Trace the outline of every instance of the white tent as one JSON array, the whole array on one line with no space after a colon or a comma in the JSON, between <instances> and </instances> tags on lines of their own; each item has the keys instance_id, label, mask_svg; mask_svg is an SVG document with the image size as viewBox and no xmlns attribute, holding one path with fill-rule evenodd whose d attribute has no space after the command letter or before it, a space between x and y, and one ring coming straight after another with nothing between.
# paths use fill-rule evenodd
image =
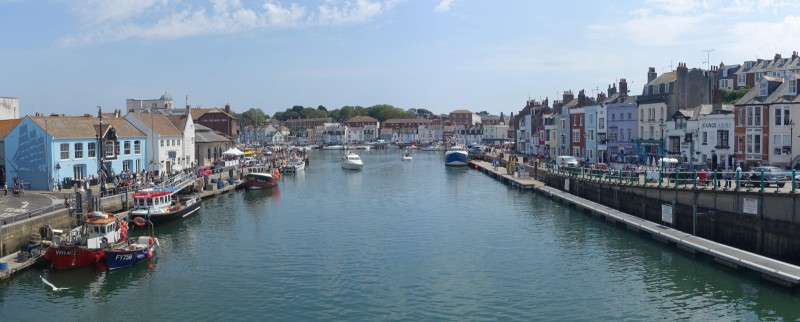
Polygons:
<instances>
[{"instance_id":1,"label":"white tent","mask_svg":"<svg viewBox=\"0 0 800 322\"><path fill-rule=\"evenodd\" d=\"M244 152L243 152L238 149L234 147L222 153L223 155L228 156L239 156L244 155Z\"/></svg>"},{"instance_id":2,"label":"white tent","mask_svg":"<svg viewBox=\"0 0 800 322\"><path fill-rule=\"evenodd\" d=\"M677 165L678 161L677 159L673 158L662 158L657 161L657 165L661 166L663 165L672 166Z\"/></svg>"}]
</instances>

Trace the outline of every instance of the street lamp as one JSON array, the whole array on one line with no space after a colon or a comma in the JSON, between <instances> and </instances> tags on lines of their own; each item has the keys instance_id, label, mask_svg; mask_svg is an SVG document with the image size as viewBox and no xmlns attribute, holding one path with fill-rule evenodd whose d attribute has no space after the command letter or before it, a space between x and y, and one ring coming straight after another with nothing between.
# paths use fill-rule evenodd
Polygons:
<instances>
[{"instance_id":1,"label":"street lamp","mask_svg":"<svg viewBox=\"0 0 800 322\"><path fill-rule=\"evenodd\" d=\"M664 131L666 127L666 123L665 125L663 118L661 121L659 125L661 132L661 161L660 159L661 163L662 172L665 171L664 152L665 142L664 135Z\"/></svg>"},{"instance_id":2,"label":"street lamp","mask_svg":"<svg viewBox=\"0 0 800 322\"><path fill-rule=\"evenodd\" d=\"M790 146L789 157L790 155L789 166L793 169L794 169L793 158L793 128L795 124L792 119L789 121L790 129Z\"/></svg>"}]
</instances>

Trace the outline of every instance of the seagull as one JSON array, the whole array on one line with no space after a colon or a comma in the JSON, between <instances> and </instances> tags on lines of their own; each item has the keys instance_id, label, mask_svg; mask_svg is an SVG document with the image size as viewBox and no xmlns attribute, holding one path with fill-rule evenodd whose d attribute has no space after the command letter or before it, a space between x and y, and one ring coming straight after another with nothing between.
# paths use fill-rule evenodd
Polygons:
<instances>
[{"instance_id":1,"label":"seagull","mask_svg":"<svg viewBox=\"0 0 800 322\"><path fill-rule=\"evenodd\" d=\"M51 287L52 287L53 291L57 291L69 289L68 287L57 287L53 284L44 278L45 277L40 276L40 277L44 283Z\"/></svg>"}]
</instances>

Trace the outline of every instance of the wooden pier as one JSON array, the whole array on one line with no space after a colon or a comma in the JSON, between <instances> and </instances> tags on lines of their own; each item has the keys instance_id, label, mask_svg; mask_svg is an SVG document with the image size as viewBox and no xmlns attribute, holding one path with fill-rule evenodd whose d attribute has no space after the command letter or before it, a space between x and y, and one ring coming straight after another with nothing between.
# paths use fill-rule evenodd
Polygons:
<instances>
[{"instance_id":1,"label":"wooden pier","mask_svg":"<svg viewBox=\"0 0 800 322\"><path fill-rule=\"evenodd\" d=\"M469 166L507 184L524 189L530 189L554 199L570 204L586 213L603 218L606 222L623 225L629 230L638 233L649 234L652 238L668 245L674 245L679 249L694 254L703 254L711 257L716 263L735 270L741 268L745 268L760 274L763 279L792 289L800 284L800 267L787 263L732 247L689 234L664 225L658 224L576 196L558 189L550 187L539 181L528 177L524 173L522 177L510 175L505 168L499 167L495 170L489 162L472 160Z\"/></svg>"}]
</instances>

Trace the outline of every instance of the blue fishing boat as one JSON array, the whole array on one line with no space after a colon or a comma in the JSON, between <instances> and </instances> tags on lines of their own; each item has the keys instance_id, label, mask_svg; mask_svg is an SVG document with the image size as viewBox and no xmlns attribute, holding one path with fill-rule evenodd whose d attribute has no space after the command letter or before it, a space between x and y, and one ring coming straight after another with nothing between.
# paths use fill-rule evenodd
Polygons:
<instances>
[{"instance_id":1,"label":"blue fishing boat","mask_svg":"<svg viewBox=\"0 0 800 322\"><path fill-rule=\"evenodd\" d=\"M158 240L153 235L153 226L152 222L146 221L141 217L137 217L133 222L138 226L143 226L149 223L150 229L150 236L141 236L128 238L125 243L105 250L104 254L107 266L109 270L113 270L125 267L131 266L142 261L149 259L155 256Z\"/></svg>"},{"instance_id":2,"label":"blue fishing boat","mask_svg":"<svg viewBox=\"0 0 800 322\"><path fill-rule=\"evenodd\" d=\"M450 147L445 153L445 166L456 167L460 167L467 166L468 162L468 153L466 148L462 145L457 144Z\"/></svg>"}]
</instances>

